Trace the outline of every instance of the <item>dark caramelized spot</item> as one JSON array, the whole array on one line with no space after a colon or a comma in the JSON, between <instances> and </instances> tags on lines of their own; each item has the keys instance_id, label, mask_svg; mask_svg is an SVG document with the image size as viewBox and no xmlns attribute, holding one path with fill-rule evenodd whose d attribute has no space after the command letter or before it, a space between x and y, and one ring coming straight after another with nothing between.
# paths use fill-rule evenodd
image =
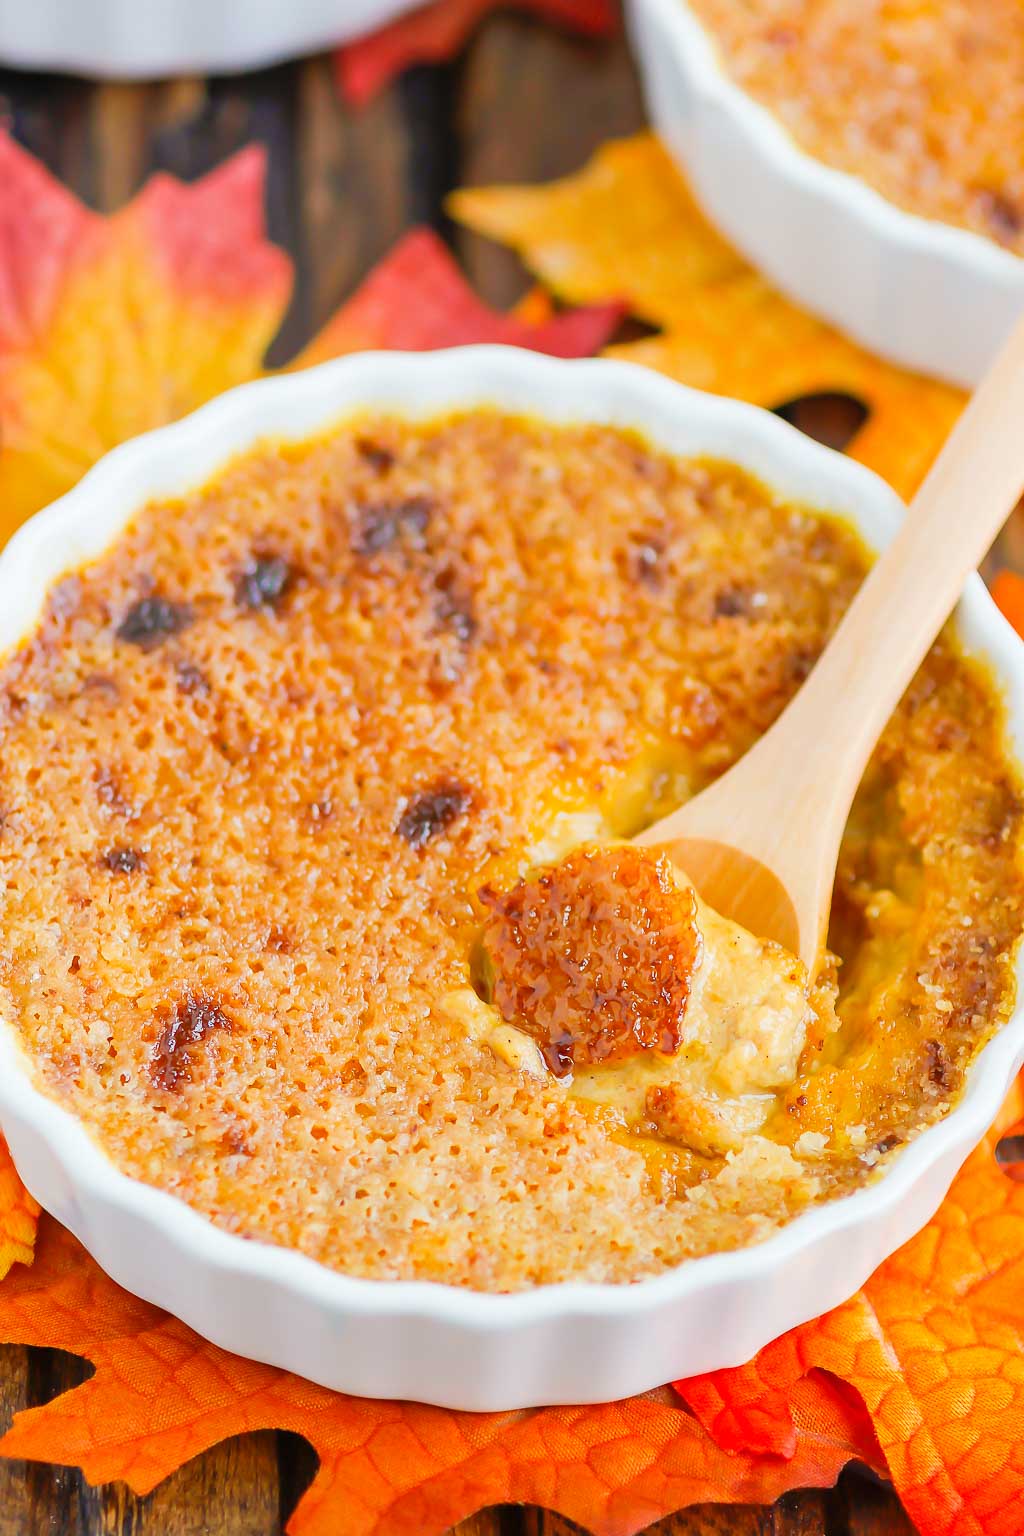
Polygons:
<instances>
[{"instance_id":1,"label":"dark caramelized spot","mask_svg":"<svg viewBox=\"0 0 1024 1536\"><path fill-rule=\"evenodd\" d=\"M396 455L390 448L368 437L358 437L355 444L358 454L374 471L381 474L385 473L393 467L396 460Z\"/></svg>"},{"instance_id":2,"label":"dark caramelized spot","mask_svg":"<svg viewBox=\"0 0 1024 1536\"><path fill-rule=\"evenodd\" d=\"M885 1136L875 1144L875 1150L879 1155L884 1155L902 1143L903 1138L893 1132Z\"/></svg>"},{"instance_id":3,"label":"dark caramelized spot","mask_svg":"<svg viewBox=\"0 0 1024 1536\"><path fill-rule=\"evenodd\" d=\"M798 647L785 658L783 670L788 682L801 684L810 674L817 662L820 651L806 647Z\"/></svg>"},{"instance_id":4,"label":"dark caramelized spot","mask_svg":"<svg viewBox=\"0 0 1024 1536\"><path fill-rule=\"evenodd\" d=\"M928 1079L946 1093L953 1087L954 1073L946 1049L938 1039L929 1039L924 1042Z\"/></svg>"},{"instance_id":5,"label":"dark caramelized spot","mask_svg":"<svg viewBox=\"0 0 1024 1536\"><path fill-rule=\"evenodd\" d=\"M294 947L294 943L287 929L280 924L272 923L268 929L264 941L264 950L270 953L287 954L291 953Z\"/></svg>"},{"instance_id":6,"label":"dark caramelized spot","mask_svg":"<svg viewBox=\"0 0 1024 1536\"><path fill-rule=\"evenodd\" d=\"M161 1016L162 1027L153 1049L149 1065L149 1075L154 1086L165 1091L173 1091L181 1081L191 1081L191 1048L202 1042L214 1030L223 1028L230 1029L231 1023L217 1000L208 994L188 991L179 1001L163 1011Z\"/></svg>"},{"instance_id":7,"label":"dark caramelized spot","mask_svg":"<svg viewBox=\"0 0 1024 1536\"><path fill-rule=\"evenodd\" d=\"M469 808L471 795L467 787L454 781L440 781L408 802L396 826L396 832L413 848L421 848L445 830Z\"/></svg>"},{"instance_id":8,"label":"dark caramelized spot","mask_svg":"<svg viewBox=\"0 0 1024 1536\"><path fill-rule=\"evenodd\" d=\"M294 580L294 573L288 561L278 555L257 555L237 577L235 591L238 606L251 610L275 608L284 596Z\"/></svg>"},{"instance_id":9,"label":"dark caramelized spot","mask_svg":"<svg viewBox=\"0 0 1024 1536\"><path fill-rule=\"evenodd\" d=\"M696 925L694 893L678 886L666 858L632 846L581 848L556 865L544 867L503 893L485 887L479 894L487 913L480 942L491 974L490 999L504 1018L529 1032L538 1042L551 1071L562 1076L575 1065L618 1060L643 1050L676 1051L680 1045L691 980L702 956L702 941Z\"/></svg>"},{"instance_id":10,"label":"dark caramelized spot","mask_svg":"<svg viewBox=\"0 0 1024 1536\"><path fill-rule=\"evenodd\" d=\"M399 501L374 503L360 508L358 523L353 535L352 548L357 555L368 556L387 550L404 537L416 547L420 548L435 504L428 496L412 496Z\"/></svg>"},{"instance_id":11,"label":"dark caramelized spot","mask_svg":"<svg viewBox=\"0 0 1024 1536\"><path fill-rule=\"evenodd\" d=\"M176 602L154 595L140 599L129 608L116 632L117 638L136 645L144 650L152 649L167 638L180 632L192 622L194 615L191 607L188 603Z\"/></svg>"},{"instance_id":12,"label":"dark caramelized spot","mask_svg":"<svg viewBox=\"0 0 1024 1536\"><path fill-rule=\"evenodd\" d=\"M112 873L123 874L131 874L145 865L145 858L143 853L135 848L123 846L117 846L109 849L103 854L103 863Z\"/></svg>"},{"instance_id":13,"label":"dark caramelized spot","mask_svg":"<svg viewBox=\"0 0 1024 1536\"><path fill-rule=\"evenodd\" d=\"M451 567L446 567L436 575L434 585L437 593L434 604L434 610L439 625L464 645L468 644L476 633L477 623L473 613L471 597L460 585L456 572Z\"/></svg>"},{"instance_id":14,"label":"dark caramelized spot","mask_svg":"<svg viewBox=\"0 0 1024 1536\"><path fill-rule=\"evenodd\" d=\"M201 669L192 662L180 662L176 669L178 691L185 696L198 695L207 695L210 691L209 680Z\"/></svg>"},{"instance_id":15,"label":"dark caramelized spot","mask_svg":"<svg viewBox=\"0 0 1024 1536\"><path fill-rule=\"evenodd\" d=\"M726 618L745 617L750 614L752 607L752 595L749 590L733 585L721 589L714 595L714 617Z\"/></svg>"}]
</instances>

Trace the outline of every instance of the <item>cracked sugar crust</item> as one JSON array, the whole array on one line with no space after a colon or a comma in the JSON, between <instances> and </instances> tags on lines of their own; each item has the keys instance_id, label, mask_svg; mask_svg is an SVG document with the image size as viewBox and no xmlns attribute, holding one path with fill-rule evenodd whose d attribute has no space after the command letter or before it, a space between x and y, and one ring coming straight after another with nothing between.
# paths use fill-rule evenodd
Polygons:
<instances>
[{"instance_id":1,"label":"cracked sugar crust","mask_svg":"<svg viewBox=\"0 0 1024 1536\"><path fill-rule=\"evenodd\" d=\"M906 211L974 231L1016 253L1024 255L1024 8L1015 0L763 0L689 0L719 45L725 68L745 90L770 109L803 149L836 169L854 174Z\"/></svg>"},{"instance_id":2,"label":"cracked sugar crust","mask_svg":"<svg viewBox=\"0 0 1024 1536\"><path fill-rule=\"evenodd\" d=\"M57 585L37 632L0 672L0 1009L19 1031L44 1090L77 1115L123 1171L177 1194L227 1230L291 1246L348 1273L509 1289L571 1277L629 1282L694 1254L759 1240L807 1202L855 1185L955 1098L974 1051L1008 1013L1021 904L1018 786L1002 752L1000 710L988 683L944 641L930 656L876 754L845 842L831 943L842 958L837 1031L829 976L798 1059L737 1098L736 1075L646 1076L626 1105L546 1070L533 1041L509 1026L495 1039L471 986L470 955L483 918L479 888L507 890L531 867L589 841L626 837L727 767L774 718L805 675L862 577L865 556L855 536L723 465L677 461L614 429L557 427L482 411L423 424L363 417L308 445L258 451L180 503L144 508L108 555ZM724 1063L748 1047L722 1014Z\"/></svg>"}]
</instances>

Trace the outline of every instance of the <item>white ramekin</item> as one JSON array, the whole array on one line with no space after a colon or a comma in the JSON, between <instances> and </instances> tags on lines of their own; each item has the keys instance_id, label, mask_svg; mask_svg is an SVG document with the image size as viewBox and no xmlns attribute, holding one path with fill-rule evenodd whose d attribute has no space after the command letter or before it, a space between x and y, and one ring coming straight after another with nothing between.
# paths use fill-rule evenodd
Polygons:
<instances>
[{"instance_id":1,"label":"white ramekin","mask_svg":"<svg viewBox=\"0 0 1024 1536\"><path fill-rule=\"evenodd\" d=\"M904 1149L879 1181L846 1198L812 1209L764 1244L691 1262L656 1278L630 1285L557 1284L502 1297L431 1283L366 1281L337 1274L294 1252L226 1234L179 1200L120 1174L76 1119L37 1089L11 1024L0 1022L0 1122L24 1182L42 1205L75 1233L112 1278L231 1351L275 1364L337 1389L362 1395L417 1399L476 1411L615 1399L679 1377L743 1362L768 1340L848 1298L880 1262L930 1218L962 1162L992 1121L1024 1056L1024 1008L978 1056L958 1106ZM366 354L235 389L188 418L115 449L63 498L23 526L0 557L0 656L32 630L52 581L100 554L147 499L180 495L262 438L301 438L364 406L419 416L483 402L560 421L596 421L638 428L667 451L734 460L783 494L850 518L875 548L891 535L902 512L896 495L868 469L813 443L768 412L687 389L643 368L609 361L563 362L508 348L468 348L430 354ZM987 659L1007 698L1012 752L1024 756L1024 648L974 576L959 608L959 631L968 650Z\"/></svg>"},{"instance_id":2,"label":"white ramekin","mask_svg":"<svg viewBox=\"0 0 1024 1536\"><path fill-rule=\"evenodd\" d=\"M345 42L386 23L423 0L265 0L109 0L0 0L0 62L24 68L68 71L101 78L146 78L188 73L234 72L262 66Z\"/></svg>"},{"instance_id":3,"label":"white ramekin","mask_svg":"<svg viewBox=\"0 0 1024 1536\"><path fill-rule=\"evenodd\" d=\"M649 115L711 220L779 289L876 352L900 364L969 388L978 382L1024 304L1024 259L969 231L904 212L859 179L829 167L800 149L775 117L729 79L716 54L716 46L685 0L627 0L628 23L641 66Z\"/></svg>"}]
</instances>

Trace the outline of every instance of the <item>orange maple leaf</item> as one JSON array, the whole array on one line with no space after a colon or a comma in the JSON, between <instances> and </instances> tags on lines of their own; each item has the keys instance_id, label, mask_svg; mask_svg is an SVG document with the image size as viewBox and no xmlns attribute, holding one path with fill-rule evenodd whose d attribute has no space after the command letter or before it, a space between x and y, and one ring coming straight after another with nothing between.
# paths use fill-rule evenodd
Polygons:
<instances>
[{"instance_id":1,"label":"orange maple leaf","mask_svg":"<svg viewBox=\"0 0 1024 1536\"><path fill-rule=\"evenodd\" d=\"M66 1349L86 1356L97 1368L91 1380L43 1407L20 1413L0 1445L2 1456L76 1464L93 1483L122 1479L144 1494L185 1461L226 1436L262 1428L289 1429L307 1437L319 1455L321 1470L288 1527L294 1536L430 1536L486 1505L508 1500L543 1504L606 1536L625 1536L667 1513L705 1499L769 1503L789 1487L830 1484L852 1456L878 1463L878 1450L864 1413L837 1394L827 1399L798 1385L791 1402L795 1425L790 1459L730 1454L720 1449L681 1406L661 1394L609 1405L481 1415L341 1396L281 1371L228 1355L159 1310L128 1295L105 1276L66 1231L44 1216L34 1266L13 1271L0 1288L0 1340Z\"/></svg>"},{"instance_id":2,"label":"orange maple leaf","mask_svg":"<svg viewBox=\"0 0 1024 1536\"><path fill-rule=\"evenodd\" d=\"M536 14L542 19L589 36L608 36L618 24L618 12L612 0L433 0L368 35L338 49L335 55L336 78L343 95L353 106L365 105L403 71L414 64L444 62L454 57L489 12L510 6Z\"/></svg>"},{"instance_id":3,"label":"orange maple leaf","mask_svg":"<svg viewBox=\"0 0 1024 1536\"><path fill-rule=\"evenodd\" d=\"M29 1264L32 1259L39 1207L20 1181L5 1143L0 1138L0 1280L4 1279L14 1263Z\"/></svg>"},{"instance_id":4,"label":"orange maple leaf","mask_svg":"<svg viewBox=\"0 0 1024 1536\"><path fill-rule=\"evenodd\" d=\"M605 145L581 172L547 185L463 189L449 199L453 215L475 230L514 247L531 270L568 302L592 304L620 297L636 317L657 328L658 336L612 348L612 354L651 366L693 386L776 409L808 394L843 393L862 401L869 413L847 451L886 477L902 495L909 496L919 483L964 404L961 393L878 360L783 297L753 270L704 219L669 156L652 135L644 134Z\"/></svg>"},{"instance_id":5,"label":"orange maple leaf","mask_svg":"<svg viewBox=\"0 0 1024 1536\"><path fill-rule=\"evenodd\" d=\"M941 1208L926 1228L886 1262L848 1303L772 1343L747 1366L676 1384L679 1391L724 1448L749 1450L751 1431L764 1451L791 1455L795 1428L789 1406L796 1382L827 1382L815 1373L826 1371L855 1389L870 1415L895 1488L923 1536L1019 1536L1024 1527L1024 1185L1006 1177L995 1161L996 1129L965 1164ZM1019 1085L1011 1097L1014 1114L1020 1109Z\"/></svg>"},{"instance_id":6,"label":"orange maple leaf","mask_svg":"<svg viewBox=\"0 0 1024 1536\"><path fill-rule=\"evenodd\" d=\"M1003 615L1013 626L1019 634L1024 635L1024 577L1010 570L1002 570L997 573L990 587L992 596Z\"/></svg>"}]
</instances>

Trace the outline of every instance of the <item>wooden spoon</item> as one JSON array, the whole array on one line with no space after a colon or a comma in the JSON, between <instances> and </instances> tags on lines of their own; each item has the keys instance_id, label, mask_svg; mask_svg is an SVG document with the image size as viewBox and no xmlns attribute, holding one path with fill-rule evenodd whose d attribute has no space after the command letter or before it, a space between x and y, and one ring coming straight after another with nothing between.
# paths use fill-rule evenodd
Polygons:
<instances>
[{"instance_id":1,"label":"wooden spoon","mask_svg":"<svg viewBox=\"0 0 1024 1536\"><path fill-rule=\"evenodd\" d=\"M813 975L824 947L840 841L857 786L883 728L960 595L967 576L977 567L1024 489L1024 324L1022 320L974 395L914 499L895 539L870 571L813 670L777 721L731 770L688 803L646 829L635 842L663 847L711 905L758 935L776 940L801 957Z\"/></svg>"}]
</instances>

